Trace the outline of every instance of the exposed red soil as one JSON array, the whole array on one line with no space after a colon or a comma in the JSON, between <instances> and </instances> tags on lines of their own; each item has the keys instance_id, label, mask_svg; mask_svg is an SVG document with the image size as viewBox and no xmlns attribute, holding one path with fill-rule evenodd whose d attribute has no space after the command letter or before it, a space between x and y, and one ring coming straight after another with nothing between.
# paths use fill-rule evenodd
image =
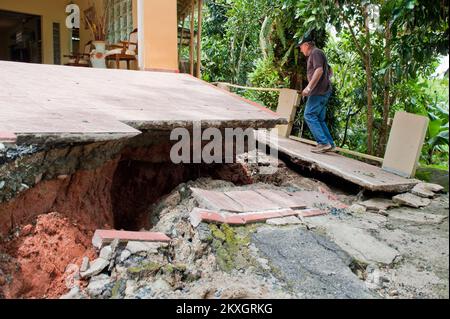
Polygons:
<instances>
[{"instance_id":1,"label":"exposed red soil","mask_svg":"<svg viewBox=\"0 0 450 319\"><path fill-rule=\"evenodd\" d=\"M70 280L71 271L66 267L70 264L80 265L84 255L93 259L96 254L92 247L91 240L94 231L76 223L58 213L51 213L38 216L33 223L22 227L17 236L3 246L4 253L12 257L0 264L0 276L4 274L0 280L0 290L5 298L57 298L67 292L66 279ZM8 280L6 273L12 281Z\"/></svg>"},{"instance_id":2,"label":"exposed red soil","mask_svg":"<svg viewBox=\"0 0 450 319\"><path fill-rule=\"evenodd\" d=\"M30 224L33 219L40 215L56 211L87 227L93 228L100 227L111 227L113 223L111 196L110 192L114 173L117 167L119 160L113 160L105 163L103 166L93 170L81 170L70 176L60 176L55 179L41 182L31 189L25 192L11 201L0 204L0 236L7 234L17 226Z\"/></svg>"}]
</instances>

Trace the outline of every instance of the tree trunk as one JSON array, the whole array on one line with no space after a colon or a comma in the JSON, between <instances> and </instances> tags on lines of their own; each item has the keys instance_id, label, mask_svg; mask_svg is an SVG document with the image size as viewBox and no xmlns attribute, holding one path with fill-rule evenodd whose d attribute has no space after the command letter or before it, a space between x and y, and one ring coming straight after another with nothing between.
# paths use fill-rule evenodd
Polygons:
<instances>
[{"instance_id":1,"label":"tree trunk","mask_svg":"<svg viewBox=\"0 0 450 319\"><path fill-rule=\"evenodd\" d=\"M368 6L366 5L363 10L363 14L365 22L366 44L365 64L367 83L367 147L369 155L373 155L374 148L373 147L373 139L374 141L373 132L373 122L374 118L373 103L373 88L372 79L371 56L370 31L369 27Z\"/></svg>"},{"instance_id":2,"label":"tree trunk","mask_svg":"<svg viewBox=\"0 0 450 319\"><path fill-rule=\"evenodd\" d=\"M390 93L391 71L390 67L391 57L391 50L390 46L391 36L390 25L389 21L386 22L385 37L386 42L385 47L385 56L388 67L385 72L384 79L384 92L383 115L383 119L380 132L380 140L378 145L377 156L383 157L385 149L387 143L388 131L388 122L391 102Z\"/></svg>"},{"instance_id":3,"label":"tree trunk","mask_svg":"<svg viewBox=\"0 0 450 319\"><path fill-rule=\"evenodd\" d=\"M247 38L247 30L246 30L242 41L242 45L241 45L239 57L236 68L236 74L237 82L235 83L239 83L239 76L243 59L244 54L246 46L245 46Z\"/></svg>"}]
</instances>

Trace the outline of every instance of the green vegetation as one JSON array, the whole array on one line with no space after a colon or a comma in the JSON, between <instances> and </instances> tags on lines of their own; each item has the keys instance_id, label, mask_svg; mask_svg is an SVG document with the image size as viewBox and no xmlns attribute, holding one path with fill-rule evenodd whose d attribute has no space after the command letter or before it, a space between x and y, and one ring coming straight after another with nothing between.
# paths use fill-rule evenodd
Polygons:
<instances>
[{"instance_id":1,"label":"green vegetation","mask_svg":"<svg viewBox=\"0 0 450 319\"><path fill-rule=\"evenodd\" d=\"M228 272L236 268L243 268L250 265L250 258L247 249L250 242L250 235L254 228L253 226L241 227L232 227L226 224L224 224L219 227L211 223L210 228L213 239L212 246L215 252L218 265L223 270Z\"/></svg>"},{"instance_id":2,"label":"green vegetation","mask_svg":"<svg viewBox=\"0 0 450 319\"><path fill-rule=\"evenodd\" d=\"M306 86L306 60L295 46L305 32L312 31L318 46L326 51L334 72L333 80L335 92L329 104L328 120L333 135L340 146L361 152L383 156L389 133L389 120L398 111L405 111L428 116L431 121L421 159L423 165L440 165L448 168L449 141L448 134L448 74L442 79L432 78L440 56L448 54L448 3L436 0L375 0L371 1L319 0L207 0L204 9L205 19L202 43L203 47L203 79L212 82L219 81L257 87L286 87L301 90ZM277 104L277 93L238 90L237 93L274 109ZM303 122L302 103L295 122L294 133L309 137L309 132Z\"/></svg>"}]
</instances>

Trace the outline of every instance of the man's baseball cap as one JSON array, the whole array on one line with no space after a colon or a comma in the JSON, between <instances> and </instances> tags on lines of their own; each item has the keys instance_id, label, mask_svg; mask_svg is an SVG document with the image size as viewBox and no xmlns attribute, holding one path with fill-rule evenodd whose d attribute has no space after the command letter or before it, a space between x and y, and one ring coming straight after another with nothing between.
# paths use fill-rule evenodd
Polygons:
<instances>
[{"instance_id":1,"label":"man's baseball cap","mask_svg":"<svg viewBox=\"0 0 450 319\"><path fill-rule=\"evenodd\" d=\"M313 37L312 36L310 31L309 31L307 32L306 32L302 38L298 43L297 47L300 47L302 44L314 41Z\"/></svg>"}]
</instances>

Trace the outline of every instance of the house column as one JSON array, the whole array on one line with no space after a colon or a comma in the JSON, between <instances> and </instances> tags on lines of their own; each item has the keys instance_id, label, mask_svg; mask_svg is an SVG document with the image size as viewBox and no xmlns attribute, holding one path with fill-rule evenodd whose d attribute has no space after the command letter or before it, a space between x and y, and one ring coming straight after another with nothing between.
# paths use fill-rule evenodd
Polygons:
<instances>
[{"instance_id":1,"label":"house column","mask_svg":"<svg viewBox=\"0 0 450 319\"><path fill-rule=\"evenodd\" d=\"M141 70L156 71L167 71L178 72L178 49L177 42L178 38L177 15L177 0L138 0L138 14L139 60L139 67Z\"/></svg>"}]
</instances>

